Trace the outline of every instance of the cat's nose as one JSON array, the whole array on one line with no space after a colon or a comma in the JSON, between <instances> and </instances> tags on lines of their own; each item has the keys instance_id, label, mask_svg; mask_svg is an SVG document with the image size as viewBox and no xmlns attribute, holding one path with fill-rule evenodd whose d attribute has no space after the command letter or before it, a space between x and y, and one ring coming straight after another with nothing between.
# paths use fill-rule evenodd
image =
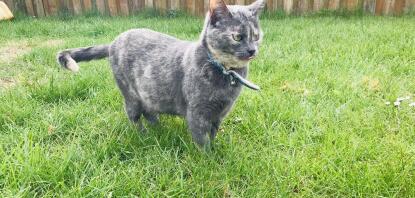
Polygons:
<instances>
[{"instance_id":1,"label":"cat's nose","mask_svg":"<svg viewBox=\"0 0 415 198\"><path fill-rule=\"evenodd\" d=\"M251 56L254 56L256 52L256 50L254 49L250 49L252 50L248 50L248 54Z\"/></svg>"}]
</instances>

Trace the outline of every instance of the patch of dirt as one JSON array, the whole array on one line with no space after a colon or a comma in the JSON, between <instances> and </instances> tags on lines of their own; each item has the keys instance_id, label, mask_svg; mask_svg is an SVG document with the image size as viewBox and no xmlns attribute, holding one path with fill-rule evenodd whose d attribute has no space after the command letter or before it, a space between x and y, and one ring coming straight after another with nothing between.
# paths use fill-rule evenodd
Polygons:
<instances>
[{"instance_id":1,"label":"patch of dirt","mask_svg":"<svg viewBox=\"0 0 415 198\"><path fill-rule=\"evenodd\" d=\"M380 88L380 81L376 78L371 77L367 76L364 76L362 79L362 83L367 89L371 91L375 91L375 92L380 90L381 86Z\"/></svg>"},{"instance_id":2,"label":"patch of dirt","mask_svg":"<svg viewBox=\"0 0 415 198\"><path fill-rule=\"evenodd\" d=\"M15 86L17 83L17 81L11 78L0 78L0 88L9 88Z\"/></svg>"},{"instance_id":3,"label":"patch of dirt","mask_svg":"<svg viewBox=\"0 0 415 198\"><path fill-rule=\"evenodd\" d=\"M7 63L9 63L13 61L20 56L21 56L31 51L32 48L29 45L27 41L13 41L6 43L4 46L0 47L0 62Z\"/></svg>"},{"instance_id":4,"label":"patch of dirt","mask_svg":"<svg viewBox=\"0 0 415 198\"><path fill-rule=\"evenodd\" d=\"M63 44L64 44L64 40L58 39L51 39L53 40L48 40L44 42L43 42L38 46L43 47L54 47L59 46Z\"/></svg>"},{"instance_id":5,"label":"patch of dirt","mask_svg":"<svg viewBox=\"0 0 415 198\"><path fill-rule=\"evenodd\" d=\"M40 41L35 41L30 43L26 40L18 41L10 41L6 43L2 46L0 46L0 63L8 63L12 62L18 58L19 57L30 52L34 47L56 47L61 45L64 44L64 40L58 39L50 39L52 40Z\"/></svg>"},{"instance_id":6,"label":"patch of dirt","mask_svg":"<svg viewBox=\"0 0 415 198\"><path fill-rule=\"evenodd\" d=\"M280 88L283 91L290 92L294 93L299 94L306 97L307 95L308 97L311 93L311 91L309 90L303 85L298 82L288 82L286 80Z\"/></svg>"}]
</instances>

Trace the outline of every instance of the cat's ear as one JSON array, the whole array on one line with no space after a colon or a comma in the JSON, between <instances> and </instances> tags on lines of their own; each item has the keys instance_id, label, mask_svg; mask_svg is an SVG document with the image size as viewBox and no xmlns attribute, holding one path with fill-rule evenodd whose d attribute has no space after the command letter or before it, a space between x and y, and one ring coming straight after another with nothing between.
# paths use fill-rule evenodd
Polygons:
<instances>
[{"instance_id":1,"label":"cat's ear","mask_svg":"<svg viewBox=\"0 0 415 198\"><path fill-rule=\"evenodd\" d=\"M254 13L252 14L258 16L262 11L265 7L265 0L258 0L256 1L247 7L249 7L249 9Z\"/></svg>"},{"instance_id":2,"label":"cat's ear","mask_svg":"<svg viewBox=\"0 0 415 198\"><path fill-rule=\"evenodd\" d=\"M210 0L209 8L210 10L210 23L213 25L215 25L218 21L231 18L232 16L227 6L223 0Z\"/></svg>"}]
</instances>

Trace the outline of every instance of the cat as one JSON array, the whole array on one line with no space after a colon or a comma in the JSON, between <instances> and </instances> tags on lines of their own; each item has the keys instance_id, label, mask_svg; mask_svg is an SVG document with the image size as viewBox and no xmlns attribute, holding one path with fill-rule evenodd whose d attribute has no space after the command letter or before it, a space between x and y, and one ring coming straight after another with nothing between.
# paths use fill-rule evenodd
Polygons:
<instances>
[{"instance_id":1,"label":"cat","mask_svg":"<svg viewBox=\"0 0 415 198\"><path fill-rule=\"evenodd\" d=\"M244 79L247 75L249 62L258 54L258 49L263 37L259 22L259 16L265 5L264 0L258 0L248 6L236 5L226 5L223 0L211 0L205 20L204 27L199 40L194 42L180 40L170 36L147 29L133 29L120 34L111 44L65 50L58 53L57 60L61 66L75 72L79 70L78 62L109 57L110 62L116 82L124 98L125 111L130 121L136 123L144 130L141 120L142 115L151 123L157 123L159 114L179 115L186 119L193 140L199 148L206 148L214 139L222 121L230 110L239 95L243 85L250 84Z\"/></svg>"}]
</instances>

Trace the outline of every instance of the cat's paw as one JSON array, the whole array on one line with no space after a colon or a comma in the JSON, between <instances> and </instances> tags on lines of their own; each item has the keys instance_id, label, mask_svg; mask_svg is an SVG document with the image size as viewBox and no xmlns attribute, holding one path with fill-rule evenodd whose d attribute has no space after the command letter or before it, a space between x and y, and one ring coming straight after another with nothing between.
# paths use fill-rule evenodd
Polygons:
<instances>
[{"instance_id":1,"label":"cat's paw","mask_svg":"<svg viewBox=\"0 0 415 198\"><path fill-rule=\"evenodd\" d=\"M146 134L148 131L146 127L141 123L143 122L140 122L136 124L136 126L139 132L144 133L142 134Z\"/></svg>"},{"instance_id":2,"label":"cat's paw","mask_svg":"<svg viewBox=\"0 0 415 198\"><path fill-rule=\"evenodd\" d=\"M159 116L156 114L144 114L144 116L150 125L155 125L159 123Z\"/></svg>"}]
</instances>

